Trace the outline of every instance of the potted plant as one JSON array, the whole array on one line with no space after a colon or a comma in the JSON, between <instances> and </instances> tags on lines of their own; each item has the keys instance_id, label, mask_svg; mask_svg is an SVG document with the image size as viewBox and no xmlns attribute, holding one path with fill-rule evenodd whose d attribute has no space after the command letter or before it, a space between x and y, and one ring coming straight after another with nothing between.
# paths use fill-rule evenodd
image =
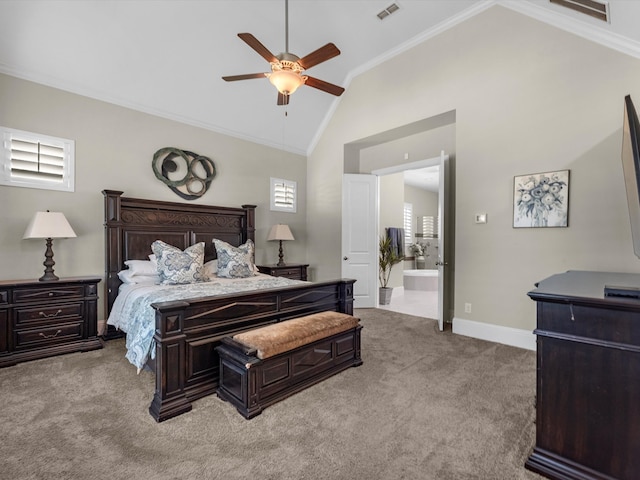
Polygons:
<instances>
[{"instance_id":1,"label":"potted plant","mask_svg":"<svg viewBox=\"0 0 640 480\"><path fill-rule=\"evenodd\" d=\"M379 279L380 283L379 296L379 303L385 305L390 303L393 288L387 287L392 267L404 260L404 255L400 255L392 245L390 237L382 236L379 242Z\"/></svg>"}]
</instances>

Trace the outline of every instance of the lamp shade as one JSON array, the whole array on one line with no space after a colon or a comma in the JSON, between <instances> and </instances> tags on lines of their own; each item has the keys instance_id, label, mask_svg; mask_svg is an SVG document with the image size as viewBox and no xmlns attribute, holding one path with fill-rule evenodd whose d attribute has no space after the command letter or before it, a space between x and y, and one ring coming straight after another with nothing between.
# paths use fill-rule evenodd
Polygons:
<instances>
[{"instance_id":1,"label":"lamp shade","mask_svg":"<svg viewBox=\"0 0 640 480\"><path fill-rule=\"evenodd\" d=\"M42 238L70 238L77 237L63 213L59 212L47 212L37 212L31 220L24 234L23 239Z\"/></svg>"},{"instance_id":2,"label":"lamp shade","mask_svg":"<svg viewBox=\"0 0 640 480\"><path fill-rule=\"evenodd\" d=\"M288 225L284 224L277 224L272 226L267 239L268 241L275 240L295 240Z\"/></svg>"},{"instance_id":3,"label":"lamp shade","mask_svg":"<svg viewBox=\"0 0 640 480\"><path fill-rule=\"evenodd\" d=\"M291 70L284 69L282 70L276 70L272 73L268 75L270 82L276 87L278 91L284 95L289 95L295 92L299 86L305 82L306 78Z\"/></svg>"}]
</instances>

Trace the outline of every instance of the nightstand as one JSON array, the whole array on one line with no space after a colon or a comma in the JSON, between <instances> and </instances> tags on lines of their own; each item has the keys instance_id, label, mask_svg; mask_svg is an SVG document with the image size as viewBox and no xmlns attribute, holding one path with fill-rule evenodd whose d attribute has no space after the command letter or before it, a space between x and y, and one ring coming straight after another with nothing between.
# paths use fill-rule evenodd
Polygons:
<instances>
[{"instance_id":1,"label":"nightstand","mask_svg":"<svg viewBox=\"0 0 640 480\"><path fill-rule=\"evenodd\" d=\"M0 281L0 367L10 366L20 362L53 356L65 353L94 350L103 347L102 341L97 337L97 285L102 279L98 277L73 277L47 282L41 282L37 280L8 280Z\"/></svg>"},{"instance_id":2,"label":"nightstand","mask_svg":"<svg viewBox=\"0 0 640 480\"><path fill-rule=\"evenodd\" d=\"M278 277L286 277L292 279L302 280L307 281L307 270L308 264L287 264L283 266L279 266L274 264L269 265L258 265L259 272Z\"/></svg>"}]
</instances>

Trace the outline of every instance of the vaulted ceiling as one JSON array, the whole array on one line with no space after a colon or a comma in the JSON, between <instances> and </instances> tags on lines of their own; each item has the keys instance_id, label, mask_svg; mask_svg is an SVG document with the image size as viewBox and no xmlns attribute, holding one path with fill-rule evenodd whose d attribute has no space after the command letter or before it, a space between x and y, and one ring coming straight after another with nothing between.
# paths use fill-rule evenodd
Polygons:
<instances>
[{"instance_id":1,"label":"vaulted ceiling","mask_svg":"<svg viewBox=\"0 0 640 480\"><path fill-rule=\"evenodd\" d=\"M0 72L222 133L302 154L308 154L341 99L305 85L293 93L289 107L276 106L276 91L266 78L227 83L221 76L270 71L268 63L236 35L248 31L275 55L285 50L285 0L279 0L82 0L1 0L0 5ZM289 51L301 57L329 42L334 42L342 54L310 69L309 75L344 87L348 90L353 78L385 60L478 13L496 5L507 7L640 58L640 0L609 0L610 22L604 22L543 0L289 0ZM394 3L400 8L382 21L376 15Z\"/></svg>"}]
</instances>

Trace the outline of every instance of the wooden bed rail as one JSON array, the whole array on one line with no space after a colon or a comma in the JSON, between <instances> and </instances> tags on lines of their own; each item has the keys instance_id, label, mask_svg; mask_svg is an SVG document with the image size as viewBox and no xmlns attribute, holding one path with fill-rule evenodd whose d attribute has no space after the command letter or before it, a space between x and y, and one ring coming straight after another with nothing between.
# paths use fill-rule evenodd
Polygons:
<instances>
[{"instance_id":1,"label":"wooden bed rail","mask_svg":"<svg viewBox=\"0 0 640 480\"><path fill-rule=\"evenodd\" d=\"M308 284L230 295L190 300L158 303L152 305L156 312L156 329L154 337L156 345L156 382L154 398L149 408L150 413L156 421L160 422L191 410L192 401L215 392L219 382L219 358L215 348L221 344L222 338L261 326L321 311L336 311L353 315L353 279L341 279L336 281Z\"/></svg>"}]
</instances>

